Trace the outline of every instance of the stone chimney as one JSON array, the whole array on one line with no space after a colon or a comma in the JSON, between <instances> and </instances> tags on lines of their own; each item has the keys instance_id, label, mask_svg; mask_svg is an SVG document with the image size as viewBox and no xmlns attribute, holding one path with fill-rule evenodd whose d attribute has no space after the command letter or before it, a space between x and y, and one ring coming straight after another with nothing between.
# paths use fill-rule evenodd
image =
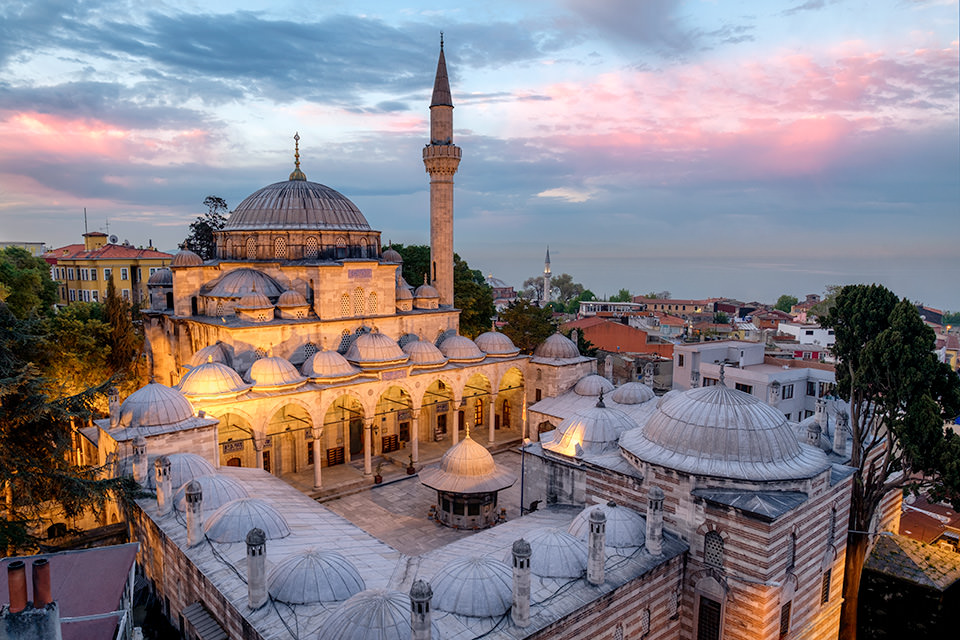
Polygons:
<instances>
[{"instance_id":1,"label":"stone chimney","mask_svg":"<svg viewBox=\"0 0 960 640\"><path fill-rule=\"evenodd\" d=\"M531 582L530 567L531 547L529 543L522 538L515 541L512 546L513 566L513 587L512 591L513 601L511 611L511 617L513 622L517 627L524 628L530 625L530 610Z\"/></svg>"},{"instance_id":2,"label":"stone chimney","mask_svg":"<svg viewBox=\"0 0 960 640\"><path fill-rule=\"evenodd\" d=\"M833 452L839 455L846 455L846 445L847 431L849 419L849 415L845 412L839 412L837 416L833 437Z\"/></svg>"},{"instance_id":3,"label":"stone chimney","mask_svg":"<svg viewBox=\"0 0 960 640\"><path fill-rule=\"evenodd\" d=\"M264 532L258 528L252 528L246 536L247 559L248 607L253 610L258 609L266 603L268 596L266 580L266 551L265 547L266 537Z\"/></svg>"},{"instance_id":4,"label":"stone chimney","mask_svg":"<svg viewBox=\"0 0 960 640\"><path fill-rule=\"evenodd\" d=\"M133 441L133 475L135 480L142 488L146 488L148 484L148 461L146 451L146 441L143 437L138 435Z\"/></svg>"},{"instance_id":5,"label":"stone chimney","mask_svg":"<svg viewBox=\"0 0 960 640\"><path fill-rule=\"evenodd\" d=\"M428 582L421 580L415 580L412 585L409 594L411 602L411 640L431 640L431 624L430 603L433 595L432 590Z\"/></svg>"},{"instance_id":6,"label":"stone chimney","mask_svg":"<svg viewBox=\"0 0 960 640\"><path fill-rule=\"evenodd\" d=\"M156 484L156 489L158 505L158 514L161 516L166 515L171 512L173 496L172 491L171 464L167 456L163 456L155 460Z\"/></svg>"},{"instance_id":7,"label":"stone chimney","mask_svg":"<svg viewBox=\"0 0 960 640\"><path fill-rule=\"evenodd\" d=\"M781 396L781 382L775 381L770 384L768 395L768 404L776 406L780 402Z\"/></svg>"},{"instance_id":8,"label":"stone chimney","mask_svg":"<svg viewBox=\"0 0 960 640\"><path fill-rule=\"evenodd\" d=\"M202 490L202 486L195 479L187 484L185 491L185 500L187 539L187 547L193 547L200 543L203 539Z\"/></svg>"},{"instance_id":9,"label":"stone chimney","mask_svg":"<svg viewBox=\"0 0 960 640\"><path fill-rule=\"evenodd\" d=\"M613 382L613 376L614 364L612 355L608 354L604 359L604 377L611 382Z\"/></svg>"},{"instance_id":10,"label":"stone chimney","mask_svg":"<svg viewBox=\"0 0 960 640\"><path fill-rule=\"evenodd\" d=\"M115 430L119 425L120 409L119 390L115 387L111 387L108 391L108 405L110 424L110 428Z\"/></svg>"},{"instance_id":11,"label":"stone chimney","mask_svg":"<svg viewBox=\"0 0 960 640\"><path fill-rule=\"evenodd\" d=\"M28 601L26 572L25 563L21 560L17 560L8 564L8 568L9 610L10 613L19 613L25 609Z\"/></svg>"},{"instance_id":12,"label":"stone chimney","mask_svg":"<svg viewBox=\"0 0 960 640\"><path fill-rule=\"evenodd\" d=\"M594 585L600 585L604 583L605 555L605 530L606 516L602 509L598 508L591 511L589 518L588 556L587 571L587 581Z\"/></svg>"},{"instance_id":13,"label":"stone chimney","mask_svg":"<svg viewBox=\"0 0 960 640\"><path fill-rule=\"evenodd\" d=\"M662 544L663 534L662 530L663 522L663 508L664 492L658 486L651 486L649 493L648 505L646 517L646 525L645 548L652 556L658 556L662 554Z\"/></svg>"},{"instance_id":14,"label":"stone chimney","mask_svg":"<svg viewBox=\"0 0 960 640\"><path fill-rule=\"evenodd\" d=\"M808 425L806 435L806 443L812 446L819 447L820 443L821 428L817 422L813 421Z\"/></svg>"},{"instance_id":15,"label":"stone chimney","mask_svg":"<svg viewBox=\"0 0 960 640\"><path fill-rule=\"evenodd\" d=\"M569 340L570 339L573 343L573 344L578 346L578 338L579 334L578 330L574 329L573 329L570 334Z\"/></svg>"},{"instance_id":16,"label":"stone chimney","mask_svg":"<svg viewBox=\"0 0 960 640\"><path fill-rule=\"evenodd\" d=\"M826 400L822 398L818 398L816 402L815 413L815 422L820 428L822 432L826 433L828 425L828 416L826 408Z\"/></svg>"},{"instance_id":17,"label":"stone chimney","mask_svg":"<svg viewBox=\"0 0 960 640\"><path fill-rule=\"evenodd\" d=\"M0 637L4 640L24 639L35 640L62 640L58 603L52 600L49 562L45 558L34 559L32 566L34 598L32 605L27 601L27 584L25 563L21 560L11 562L8 566L8 585L10 593L10 606L0 611Z\"/></svg>"},{"instance_id":18,"label":"stone chimney","mask_svg":"<svg viewBox=\"0 0 960 640\"><path fill-rule=\"evenodd\" d=\"M32 566L33 592L33 605L35 609L41 609L45 607L53 601L51 587L50 566L47 558L41 558L33 561Z\"/></svg>"}]
</instances>

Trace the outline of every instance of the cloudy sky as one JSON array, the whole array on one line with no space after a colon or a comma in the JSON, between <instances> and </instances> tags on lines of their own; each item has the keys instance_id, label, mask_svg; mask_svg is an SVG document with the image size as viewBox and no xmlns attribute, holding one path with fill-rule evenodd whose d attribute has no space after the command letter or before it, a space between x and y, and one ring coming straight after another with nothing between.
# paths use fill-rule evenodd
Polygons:
<instances>
[{"instance_id":1,"label":"cloudy sky","mask_svg":"<svg viewBox=\"0 0 960 640\"><path fill-rule=\"evenodd\" d=\"M292 135L299 130L303 171L352 198L387 242L422 243L428 239L428 181L419 154L428 132L428 105L442 29L454 98L456 141L464 150L456 185L455 248L474 266L516 285L542 270L543 252L549 243L554 273L567 272L599 294L670 289L676 297L723 295L762 300L822 291L825 284L882 281L901 295L941 308L960 309L960 157L957 0L548 0L451 2L231 0L135 1L6 0L0 4L0 240L39 240L55 246L79 241L86 206L90 225L135 243L175 249L210 193L224 197L232 207L259 187L285 178L292 168Z\"/></svg>"}]
</instances>

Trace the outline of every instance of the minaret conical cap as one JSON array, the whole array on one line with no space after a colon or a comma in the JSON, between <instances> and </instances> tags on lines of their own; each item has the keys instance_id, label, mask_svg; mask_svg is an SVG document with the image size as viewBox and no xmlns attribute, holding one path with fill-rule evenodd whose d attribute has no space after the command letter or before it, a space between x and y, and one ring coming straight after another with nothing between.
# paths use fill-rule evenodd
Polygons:
<instances>
[{"instance_id":1,"label":"minaret conical cap","mask_svg":"<svg viewBox=\"0 0 960 640\"><path fill-rule=\"evenodd\" d=\"M436 74L432 98L430 106L448 106L453 107L452 98L449 83L443 48L443 39L441 33L441 45Z\"/></svg>"}]
</instances>

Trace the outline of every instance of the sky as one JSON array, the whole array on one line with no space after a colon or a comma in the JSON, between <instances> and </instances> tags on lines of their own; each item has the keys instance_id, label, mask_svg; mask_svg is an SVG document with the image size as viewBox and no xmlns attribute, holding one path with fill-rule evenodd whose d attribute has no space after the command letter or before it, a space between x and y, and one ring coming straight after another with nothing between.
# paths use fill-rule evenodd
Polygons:
<instances>
[{"instance_id":1,"label":"sky","mask_svg":"<svg viewBox=\"0 0 960 640\"><path fill-rule=\"evenodd\" d=\"M483 3L247 0L124 1L6 0L0 4L0 240L42 241L54 247L80 241L86 207L89 228L171 251L183 240L208 194L224 197L232 208L262 186L285 179L293 167L293 134L299 131L302 169L310 180L333 187L355 202L385 242L428 243L429 181L421 161L441 30L455 106L455 141L464 151L455 186L455 249L474 267L516 286L541 272L548 244L554 274L567 273L599 295L669 290L676 297L726 296L771 302L784 292L801 298L833 284L880 281L899 295L942 309L960 310L960 50L957 0L487 0Z\"/></svg>"}]
</instances>

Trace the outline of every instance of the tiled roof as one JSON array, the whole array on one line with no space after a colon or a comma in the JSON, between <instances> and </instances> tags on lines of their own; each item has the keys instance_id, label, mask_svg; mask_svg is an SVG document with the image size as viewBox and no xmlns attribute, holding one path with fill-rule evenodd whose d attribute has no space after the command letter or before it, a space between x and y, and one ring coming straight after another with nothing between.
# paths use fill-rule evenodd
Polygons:
<instances>
[{"instance_id":1,"label":"tiled roof","mask_svg":"<svg viewBox=\"0 0 960 640\"><path fill-rule=\"evenodd\" d=\"M86 251L83 244L72 244L49 251L45 256L59 260L98 260L121 259L172 259L173 255L161 252L153 248L137 248L130 246L108 244L98 249L91 251Z\"/></svg>"},{"instance_id":2,"label":"tiled roof","mask_svg":"<svg viewBox=\"0 0 960 640\"><path fill-rule=\"evenodd\" d=\"M892 535L880 536L866 563L864 568L903 579L921 586L944 591L960 579L960 554L916 541L902 536Z\"/></svg>"},{"instance_id":3,"label":"tiled roof","mask_svg":"<svg viewBox=\"0 0 960 640\"><path fill-rule=\"evenodd\" d=\"M782 515L794 509L808 499L807 493L792 491L779 491L757 492L749 491L696 489L691 492L694 496L715 504L732 507L766 522L771 522Z\"/></svg>"}]
</instances>

